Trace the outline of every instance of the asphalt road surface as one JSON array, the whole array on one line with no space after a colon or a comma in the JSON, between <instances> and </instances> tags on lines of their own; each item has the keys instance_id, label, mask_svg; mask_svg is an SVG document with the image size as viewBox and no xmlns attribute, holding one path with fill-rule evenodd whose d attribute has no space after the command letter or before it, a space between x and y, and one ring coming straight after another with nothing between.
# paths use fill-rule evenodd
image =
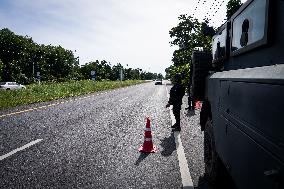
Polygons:
<instances>
[{"instance_id":1,"label":"asphalt road surface","mask_svg":"<svg viewBox=\"0 0 284 189\"><path fill-rule=\"evenodd\" d=\"M174 135L171 130L171 118L169 109L165 108L168 100L167 93L171 86L167 85L156 85L152 82L144 84L77 97L13 108L0 112L0 188L7 188L144 188L183 188ZM180 133L184 151L191 177L196 188L209 188L203 176L204 172L203 153L203 135L198 124L199 120L199 111L192 112L185 111L187 100L185 95L181 117L182 130ZM144 143L144 132L147 115L151 118L153 142L158 148L158 153L147 154L139 153L138 148Z\"/></svg>"}]
</instances>

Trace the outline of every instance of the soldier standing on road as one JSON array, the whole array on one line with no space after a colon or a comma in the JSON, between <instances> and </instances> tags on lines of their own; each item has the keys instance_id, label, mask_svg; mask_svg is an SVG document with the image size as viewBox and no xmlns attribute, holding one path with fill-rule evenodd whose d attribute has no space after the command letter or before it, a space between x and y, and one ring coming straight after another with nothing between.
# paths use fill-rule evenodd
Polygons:
<instances>
[{"instance_id":1,"label":"soldier standing on road","mask_svg":"<svg viewBox=\"0 0 284 189\"><path fill-rule=\"evenodd\" d=\"M190 76L188 88L188 107L184 109L189 110L194 110L195 103L192 96L192 70L193 66L191 62L190 67L190 73L189 71Z\"/></svg>"},{"instance_id":2,"label":"soldier standing on road","mask_svg":"<svg viewBox=\"0 0 284 189\"><path fill-rule=\"evenodd\" d=\"M188 89L188 107L184 109L187 110L194 110L195 106L194 108L195 104L194 101L192 97L191 88L191 86L189 86Z\"/></svg>"},{"instance_id":3,"label":"soldier standing on road","mask_svg":"<svg viewBox=\"0 0 284 189\"><path fill-rule=\"evenodd\" d=\"M181 73L180 75L179 73L175 75L174 80L174 84L170 91L170 97L167 105L165 106L168 107L171 105L173 105L173 113L175 117L176 121L176 123L171 127L173 128L172 131L179 131L181 130L180 123L180 112L182 103L182 99L185 93L185 89L182 85L181 80Z\"/></svg>"}]
</instances>

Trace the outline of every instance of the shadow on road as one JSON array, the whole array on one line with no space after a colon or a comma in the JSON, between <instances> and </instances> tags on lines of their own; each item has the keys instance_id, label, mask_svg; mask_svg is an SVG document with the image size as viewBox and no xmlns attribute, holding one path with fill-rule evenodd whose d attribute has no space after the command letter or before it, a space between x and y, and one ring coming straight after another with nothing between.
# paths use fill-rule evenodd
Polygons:
<instances>
[{"instance_id":1,"label":"shadow on road","mask_svg":"<svg viewBox=\"0 0 284 189\"><path fill-rule=\"evenodd\" d=\"M163 143L159 144L163 147L163 151L161 151L161 155L164 156L170 156L173 152L174 151L176 150L176 146L175 142L174 133L172 132L170 137L166 137L162 140L160 141Z\"/></svg>"},{"instance_id":2,"label":"shadow on road","mask_svg":"<svg viewBox=\"0 0 284 189\"><path fill-rule=\"evenodd\" d=\"M187 110L185 114L185 116L190 117L194 116L195 114L196 116L195 111L196 110Z\"/></svg>"},{"instance_id":3,"label":"shadow on road","mask_svg":"<svg viewBox=\"0 0 284 189\"><path fill-rule=\"evenodd\" d=\"M204 176L200 176L198 181L198 185L194 188L197 189L213 189L209 184L205 177Z\"/></svg>"},{"instance_id":4,"label":"shadow on road","mask_svg":"<svg viewBox=\"0 0 284 189\"><path fill-rule=\"evenodd\" d=\"M219 182L215 183L215 185L213 186L209 183L205 176L200 176L198 181L198 185L194 188L197 189L219 189L223 188L228 189L237 189L237 188L233 181L229 175L223 175L224 177Z\"/></svg>"},{"instance_id":5,"label":"shadow on road","mask_svg":"<svg viewBox=\"0 0 284 189\"><path fill-rule=\"evenodd\" d=\"M139 166L138 165L151 153L140 153L140 155L134 164L135 165Z\"/></svg>"}]
</instances>

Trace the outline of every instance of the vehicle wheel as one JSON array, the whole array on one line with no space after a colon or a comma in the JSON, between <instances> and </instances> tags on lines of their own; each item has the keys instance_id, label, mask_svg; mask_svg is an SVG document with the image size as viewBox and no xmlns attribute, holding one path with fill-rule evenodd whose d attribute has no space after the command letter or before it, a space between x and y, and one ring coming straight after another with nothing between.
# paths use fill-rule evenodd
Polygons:
<instances>
[{"instance_id":1,"label":"vehicle wheel","mask_svg":"<svg viewBox=\"0 0 284 189\"><path fill-rule=\"evenodd\" d=\"M5 89L8 90L10 90L10 88Z\"/></svg>"},{"instance_id":2,"label":"vehicle wheel","mask_svg":"<svg viewBox=\"0 0 284 189\"><path fill-rule=\"evenodd\" d=\"M204 138L204 153L205 171L205 175L209 183L213 185L214 186L218 185L219 182L222 177L225 173L225 169L216 151L215 145L214 132L213 133L212 119L208 117L206 124L205 123Z\"/></svg>"}]
</instances>

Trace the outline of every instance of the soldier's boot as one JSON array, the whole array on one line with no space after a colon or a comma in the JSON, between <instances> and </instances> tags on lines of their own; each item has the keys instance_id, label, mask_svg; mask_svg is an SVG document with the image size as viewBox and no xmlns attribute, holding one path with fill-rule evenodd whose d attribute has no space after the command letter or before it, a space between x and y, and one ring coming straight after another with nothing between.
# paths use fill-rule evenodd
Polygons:
<instances>
[{"instance_id":1,"label":"soldier's boot","mask_svg":"<svg viewBox=\"0 0 284 189\"><path fill-rule=\"evenodd\" d=\"M176 122L175 124L170 127L172 128L176 128L177 127Z\"/></svg>"},{"instance_id":2,"label":"soldier's boot","mask_svg":"<svg viewBox=\"0 0 284 189\"><path fill-rule=\"evenodd\" d=\"M181 131L181 127L179 126L176 127L172 129L173 132L177 131Z\"/></svg>"}]
</instances>

